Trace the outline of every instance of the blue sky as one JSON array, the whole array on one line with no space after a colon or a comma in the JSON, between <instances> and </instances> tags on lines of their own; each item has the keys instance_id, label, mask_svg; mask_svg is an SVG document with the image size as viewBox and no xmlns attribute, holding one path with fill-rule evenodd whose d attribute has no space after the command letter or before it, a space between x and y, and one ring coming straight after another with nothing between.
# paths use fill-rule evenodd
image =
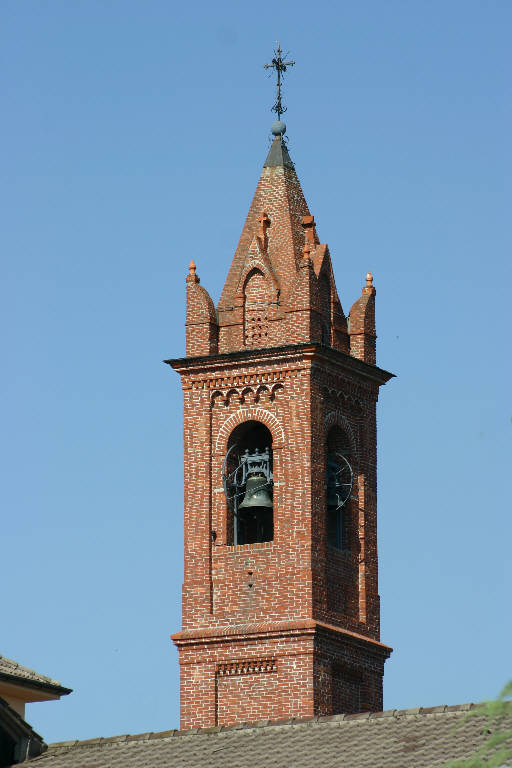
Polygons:
<instances>
[{"instance_id":1,"label":"blue sky","mask_svg":"<svg viewBox=\"0 0 512 768\"><path fill-rule=\"evenodd\" d=\"M377 291L378 363L399 375L382 389L379 405L379 543L383 641L396 648L385 669L385 708L451 704L491 697L511 675L510 546L511 533L510 274L511 130L509 41L512 5L504 1L283 2L267 6L237 2L179 4L157 0L3 0L0 8L2 116L1 186L3 374L1 382L2 550L3 575L1 653L60 680L75 692L59 703L31 704L27 718L48 741L168 729L178 724L178 664L168 636L179 628L182 569L182 400L178 377L160 361L184 354L184 277L192 257L202 281L217 301L268 147L274 89L263 68L278 38L297 63L285 78L289 148L322 241L329 243L342 303L347 313L371 269Z\"/></svg>"}]
</instances>

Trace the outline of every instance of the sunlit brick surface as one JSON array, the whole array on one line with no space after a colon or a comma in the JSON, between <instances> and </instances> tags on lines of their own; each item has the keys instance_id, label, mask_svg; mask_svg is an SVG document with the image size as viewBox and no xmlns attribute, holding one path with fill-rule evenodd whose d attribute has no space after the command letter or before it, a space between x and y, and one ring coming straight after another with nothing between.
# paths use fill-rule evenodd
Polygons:
<instances>
[{"instance_id":1,"label":"sunlit brick surface","mask_svg":"<svg viewBox=\"0 0 512 768\"><path fill-rule=\"evenodd\" d=\"M187 282L186 359L169 361L181 373L184 395L185 513L185 565L182 631L172 637L179 649L181 669L181 728L189 728L293 717L382 709L382 670L390 649L380 643L377 549L376 408L379 387L391 376L375 366L375 291L370 279L352 308L348 323L339 301L327 245L320 244L294 169L279 166L264 168L217 310L192 267ZM274 527L274 541L232 546L232 516L222 490L222 469L230 435L237 425L250 420L262 422L272 434ZM355 479L351 497L344 508L344 547L341 551L327 544L325 491L327 438L335 432L350 455Z\"/></svg>"}]
</instances>

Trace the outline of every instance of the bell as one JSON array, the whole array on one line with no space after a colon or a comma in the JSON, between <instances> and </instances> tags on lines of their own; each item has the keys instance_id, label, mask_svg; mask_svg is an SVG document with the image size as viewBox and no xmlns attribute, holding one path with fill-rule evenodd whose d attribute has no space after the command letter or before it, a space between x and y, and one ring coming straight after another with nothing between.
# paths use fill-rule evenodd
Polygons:
<instances>
[{"instance_id":1,"label":"bell","mask_svg":"<svg viewBox=\"0 0 512 768\"><path fill-rule=\"evenodd\" d=\"M239 506L239 509L260 508L272 508L273 504L272 499L269 493L267 479L263 473L251 475L247 478L246 485L246 492L243 500Z\"/></svg>"}]
</instances>

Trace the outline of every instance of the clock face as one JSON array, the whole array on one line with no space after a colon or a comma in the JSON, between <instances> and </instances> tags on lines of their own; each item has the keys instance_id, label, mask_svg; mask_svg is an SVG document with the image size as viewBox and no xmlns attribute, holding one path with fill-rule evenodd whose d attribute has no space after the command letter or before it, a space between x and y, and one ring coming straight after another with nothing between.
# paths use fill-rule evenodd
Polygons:
<instances>
[{"instance_id":1,"label":"clock face","mask_svg":"<svg viewBox=\"0 0 512 768\"><path fill-rule=\"evenodd\" d=\"M350 497L353 485L353 472L347 457L340 453L329 453L327 457L327 480L326 484L327 492L327 506L330 508L338 509L344 506Z\"/></svg>"}]
</instances>

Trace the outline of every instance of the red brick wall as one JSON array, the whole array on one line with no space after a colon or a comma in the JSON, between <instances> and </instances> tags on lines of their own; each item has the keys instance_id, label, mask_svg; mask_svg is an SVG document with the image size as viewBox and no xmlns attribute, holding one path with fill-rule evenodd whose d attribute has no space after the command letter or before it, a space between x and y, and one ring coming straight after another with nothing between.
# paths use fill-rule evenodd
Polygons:
<instances>
[{"instance_id":1,"label":"red brick wall","mask_svg":"<svg viewBox=\"0 0 512 768\"><path fill-rule=\"evenodd\" d=\"M217 311L192 268L187 279L187 359L169 361L181 374L184 393L185 528L185 568L183 590L183 630L174 636L181 663L181 722L183 728L287 717L381 708L383 664L391 649L380 644L377 547L376 406L379 386L390 377L375 367L374 293L370 279L351 311L349 328L337 295L328 248L320 245L295 172L287 168L264 168ZM252 420L265 424L272 434L274 526L274 541L233 546L231 513L223 492L222 471L230 434L240 423ZM354 476L353 494L345 509L347 549L340 551L327 544L325 477L328 433L336 428L348 444Z\"/></svg>"},{"instance_id":2,"label":"red brick wall","mask_svg":"<svg viewBox=\"0 0 512 768\"><path fill-rule=\"evenodd\" d=\"M331 712L339 698L332 688L335 668L351 669L361 680L359 697L354 697L350 708L354 712L365 701L375 709L382 705L382 650L379 644L380 672L372 669L373 640L379 640L379 620L376 533L375 411L376 383L364 381L360 371L343 370L337 353L311 347L250 351L233 356L208 358L200 363L184 360L182 370L185 404L185 575L183 590L183 630L204 633L203 642L192 651L176 636L182 668L182 727L273 717L303 716ZM229 531L230 512L222 489L222 466L231 432L239 423L251 420L262 421L272 433L274 468L274 541L233 547ZM333 550L326 542L325 463L327 434L336 423L353 441L355 484L351 503L350 551ZM311 619L368 638L368 649L359 642L357 660L346 633L334 633L329 643L337 652L322 650L324 672L316 676L311 655L320 641L309 643L309 667L294 665L283 675L295 638L283 637L271 647L262 637L249 644L209 639L211 632L224 632L228 627L271 626ZM218 664L251 659L276 659L276 672L252 672L244 680L228 681L218 674ZM308 680L311 695L303 697L304 674ZM342 364L356 365L345 356Z\"/></svg>"},{"instance_id":3,"label":"red brick wall","mask_svg":"<svg viewBox=\"0 0 512 768\"><path fill-rule=\"evenodd\" d=\"M301 716L314 713L313 668L314 641L311 629L291 629L264 631L267 625L249 625L245 626L245 634L234 635L230 638L209 636L196 640L183 640L180 649L181 679L181 727L185 728L248 722L269 718L278 719L284 716Z\"/></svg>"},{"instance_id":4,"label":"red brick wall","mask_svg":"<svg viewBox=\"0 0 512 768\"><path fill-rule=\"evenodd\" d=\"M383 700L382 695L382 680L384 672L384 663L389 653L385 648L376 644L372 646L356 639L341 643L340 639L332 629L320 627L317 633L315 648L315 713L325 715L355 712L382 711Z\"/></svg>"}]
</instances>

